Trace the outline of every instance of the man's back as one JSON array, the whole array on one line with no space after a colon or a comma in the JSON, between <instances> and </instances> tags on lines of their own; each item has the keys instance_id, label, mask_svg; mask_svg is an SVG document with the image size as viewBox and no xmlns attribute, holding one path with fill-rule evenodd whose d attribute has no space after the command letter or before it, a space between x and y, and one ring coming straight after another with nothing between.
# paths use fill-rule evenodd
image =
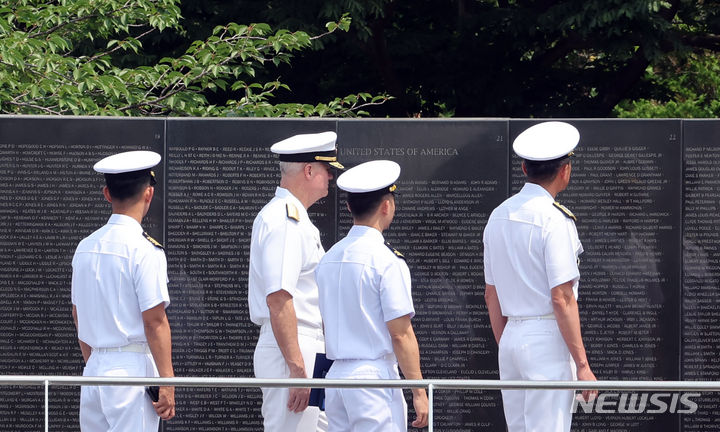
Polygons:
<instances>
[{"instance_id":1,"label":"man's back","mask_svg":"<svg viewBox=\"0 0 720 432\"><path fill-rule=\"evenodd\" d=\"M553 312L549 291L559 284L579 278L575 258L583 251L573 222L554 206L552 196L540 186L528 182L520 192L504 202L493 211L484 232L486 280L497 287L503 316L535 316L548 314Z\"/></svg>"},{"instance_id":2,"label":"man's back","mask_svg":"<svg viewBox=\"0 0 720 432\"><path fill-rule=\"evenodd\" d=\"M321 261L316 272L321 301L320 307L325 326L326 344L328 359L377 359L394 351L385 322L409 314L414 315L411 293L409 269L403 260L399 258L385 245L382 233L372 228L355 225L346 237L331 248Z\"/></svg>"},{"instance_id":3,"label":"man's back","mask_svg":"<svg viewBox=\"0 0 720 432\"><path fill-rule=\"evenodd\" d=\"M73 272L72 295L73 303L78 307L78 337L93 348L122 346L138 342L146 342L141 312L162 302L169 304L166 274L166 261L163 251L144 237L141 226L129 216L113 214L108 223L80 242L73 257Z\"/></svg>"}]
</instances>

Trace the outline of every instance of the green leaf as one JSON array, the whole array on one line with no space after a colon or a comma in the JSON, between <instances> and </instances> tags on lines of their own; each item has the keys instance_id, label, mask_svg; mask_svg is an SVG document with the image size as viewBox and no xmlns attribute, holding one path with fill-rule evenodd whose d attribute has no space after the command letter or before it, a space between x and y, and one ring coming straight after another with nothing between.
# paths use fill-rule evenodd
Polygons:
<instances>
[{"instance_id":1,"label":"green leaf","mask_svg":"<svg viewBox=\"0 0 720 432\"><path fill-rule=\"evenodd\" d=\"M249 84L238 78L247 77L254 79L267 75L273 66L292 62L295 55L310 46L311 39L307 32L273 28L263 23L245 25L232 23L215 28L212 35L204 40L193 41L184 53L155 59L154 54L143 53L142 39L135 33L128 35L131 30L151 27L161 30L172 27L177 28L180 17L179 0L131 0L121 4L113 0L80 0L38 3L27 0L19 0L11 7L0 7L0 58L6 65L0 67L0 100L7 100L22 94L36 104L64 113L96 115L142 115L148 112L153 114L204 115L231 115L262 116L334 115L332 103L314 105L306 104L274 104L269 101L277 90L290 92L289 86L278 81L262 80ZM202 90L240 92L241 101L218 105L208 104ZM329 23L329 30L347 29L350 21L346 14L337 23ZM175 93L158 107L152 105L167 92ZM22 108L12 108L2 105L1 110L23 113ZM126 105L137 105L143 108L120 111ZM39 113L35 107L26 113ZM103 40L104 48L94 42Z\"/></svg>"}]
</instances>

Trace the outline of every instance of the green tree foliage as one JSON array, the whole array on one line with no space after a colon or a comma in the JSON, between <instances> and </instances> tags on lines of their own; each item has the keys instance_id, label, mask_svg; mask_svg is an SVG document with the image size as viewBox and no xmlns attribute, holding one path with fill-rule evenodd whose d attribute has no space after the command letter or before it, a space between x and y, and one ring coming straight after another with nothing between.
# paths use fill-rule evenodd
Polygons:
<instances>
[{"instance_id":1,"label":"green tree foliage","mask_svg":"<svg viewBox=\"0 0 720 432\"><path fill-rule=\"evenodd\" d=\"M214 27L205 39L192 41L182 54L162 57L143 56L143 42L155 33L170 31L182 34L179 0L68 0L53 2L29 0L10 0L0 10L0 112L25 114L248 116L350 116L364 114L363 107L382 103L386 97L360 93L318 104L272 103L276 92L290 89L277 79L256 79L257 71L288 64L296 52L307 49L312 43L338 30L347 31L351 20L345 15L327 24L323 33L313 36L303 31L273 30L266 24L243 25L231 23ZM220 104L209 103L207 95L214 91L224 92L230 96Z\"/></svg>"},{"instance_id":2,"label":"green tree foliage","mask_svg":"<svg viewBox=\"0 0 720 432\"><path fill-rule=\"evenodd\" d=\"M720 2L689 0L145 0L68 0L53 2L9 0L0 12L0 108L1 112L149 115L352 115L366 111L375 116L550 117L589 117L662 115L658 107L668 105L664 115L707 116L715 112L708 87L693 87L693 77L712 81L712 62L720 47ZM230 25L226 22L265 22L269 25ZM325 22L334 22L342 31L328 31ZM347 28L346 12L352 17L353 26ZM392 95L390 101L369 95Z\"/></svg>"},{"instance_id":3,"label":"green tree foliage","mask_svg":"<svg viewBox=\"0 0 720 432\"><path fill-rule=\"evenodd\" d=\"M644 79L652 90L650 96L637 99L628 99L623 101L614 108L615 116L629 118L720 118L720 61L716 55L706 53L692 54L681 61L669 58L653 67L648 67Z\"/></svg>"},{"instance_id":4,"label":"green tree foliage","mask_svg":"<svg viewBox=\"0 0 720 432\"><path fill-rule=\"evenodd\" d=\"M649 67L670 73L689 73L689 69L667 69L667 58L673 58L677 66L688 67L699 57L700 49L715 52L720 49L720 2L692 0L295 0L267 0L263 9L254 0L241 0L245 7L266 21L284 28L318 29L323 19L336 19L344 12L351 12L353 25L349 33L335 34L323 40L321 48L278 70L300 99L324 98L359 88L372 93L387 92L396 99L371 110L377 116L425 116L595 117L611 116L616 105L626 100L652 99L661 83L645 72ZM663 100L673 96L665 93Z\"/></svg>"}]
</instances>

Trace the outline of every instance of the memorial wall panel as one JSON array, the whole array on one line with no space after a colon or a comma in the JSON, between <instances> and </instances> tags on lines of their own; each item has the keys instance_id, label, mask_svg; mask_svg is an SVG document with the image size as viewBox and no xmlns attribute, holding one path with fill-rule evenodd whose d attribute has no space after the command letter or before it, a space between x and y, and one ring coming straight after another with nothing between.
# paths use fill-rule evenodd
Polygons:
<instances>
[{"instance_id":1,"label":"memorial wall panel","mask_svg":"<svg viewBox=\"0 0 720 432\"><path fill-rule=\"evenodd\" d=\"M253 354L259 331L258 327L250 322L247 304L247 279L252 222L259 211L273 196L280 180L277 158L268 150L273 143L295 134L336 130L336 121L259 120L258 121L196 120L168 120L167 251L172 304L168 312L173 332L173 345L176 374L180 376L253 377ZM198 389L179 389L177 399L179 416L165 426L167 431L196 431L200 425L205 432L262 430L260 389ZM331 187L331 195L311 208L310 216L322 233L326 248L335 242L335 192Z\"/></svg>"},{"instance_id":2,"label":"memorial wall panel","mask_svg":"<svg viewBox=\"0 0 720 432\"><path fill-rule=\"evenodd\" d=\"M491 379L497 377L497 352L483 300L482 231L491 210L507 196L507 121L381 121L340 121L339 129L341 161L350 166L369 160L386 159L398 162L402 169L396 196L396 214L393 224L384 233L385 239L405 255L411 272L416 313L413 324L421 350L421 366L425 378ZM500 430L504 423L498 392L465 392L444 390L435 392L436 426L447 432ZM351 220L345 206L345 193L340 193L338 238L344 237L351 226Z\"/></svg>"},{"instance_id":3,"label":"memorial wall panel","mask_svg":"<svg viewBox=\"0 0 720 432\"><path fill-rule=\"evenodd\" d=\"M578 218L577 229L585 251L580 258L579 301L583 334L590 363L597 378L603 380L677 380L679 367L680 268L681 186L677 179L681 178L681 122L676 120L659 121L579 120L570 122L578 128L581 138L572 161L572 174L568 188L557 196L557 200L568 207ZM633 406L621 406L630 398L610 394L605 396L609 412L616 406L621 411L604 414L578 405L573 431L669 431L678 429L678 415L623 414L621 409L628 408L632 412ZM517 191L523 179L519 160L514 156L513 170L513 189ZM513 138L533 123L512 120L509 127ZM641 406L643 397L639 395L636 406Z\"/></svg>"},{"instance_id":4,"label":"memorial wall panel","mask_svg":"<svg viewBox=\"0 0 720 432\"><path fill-rule=\"evenodd\" d=\"M163 121L148 120L14 117L1 117L0 122L0 220L0 292L0 373L10 375L82 375L83 362L71 316L71 261L77 242L105 224L112 211L102 194L103 176L91 170L94 163L102 157L124 150L147 149L163 153ZM4 388L0 400L0 431L43 430L43 393L41 389L27 387L17 388ZM50 394L52 414L51 431L78 431L77 418L79 387L53 387ZM158 191L145 225L152 235L163 238L163 192ZM160 180L164 177L161 165L156 171Z\"/></svg>"},{"instance_id":5,"label":"memorial wall panel","mask_svg":"<svg viewBox=\"0 0 720 432\"><path fill-rule=\"evenodd\" d=\"M392 159L403 167L398 190L396 219L385 238L406 256L412 275L416 310L415 325L426 378L497 378L497 353L483 298L482 231L492 209L524 183L519 159L511 152L511 139L536 121L522 120L129 119L54 117L0 117L0 315L0 374L81 375L82 361L70 313L71 258L77 242L105 223L111 211L101 194L104 179L91 168L101 157L124 150L149 149L163 153L163 163L155 169L160 183L144 227L167 247L172 304L168 311L173 334L176 375L251 377L253 353L258 330L249 321L247 309L247 269L251 226L255 215L272 196L279 179L276 160L269 152L270 144L297 133L337 130L341 159L347 166L374 159ZM570 120L581 132L569 187L557 197L578 216L577 228L586 253L581 256L580 311L588 357L599 380L717 380L720 375L718 212L720 205L720 123L716 120ZM690 414L677 392L661 396L667 415L640 393L634 403L628 395L607 392L603 407L626 412L584 412L580 405L573 426L576 431L684 431L719 430L718 396L692 396L698 411ZM261 431L260 390L178 388L178 417L164 426L166 431ZM435 429L447 432L504 430L500 392L451 391L436 391ZM0 431L42 430L43 391L32 387L5 387L0 402ZM332 187L329 196L310 210L311 217L322 233L326 250L347 232L351 223L342 195ZM77 431L78 387L51 387L51 431Z\"/></svg>"},{"instance_id":6,"label":"memorial wall panel","mask_svg":"<svg viewBox=\"0 0 720 432\"><path fill-rule=\"evenodd\" d=\"M683 195L684 211L682 237L683 245L682 316L681 326L682 340L682 380L720 380L720 299L718 288L720 284L720 172L720 123L712 120L683 121L684 160ZM720 430L720 398L715 394L706 394L696 399L698 412L682 416L683 431Z\"/></svg>"}]
</instances>

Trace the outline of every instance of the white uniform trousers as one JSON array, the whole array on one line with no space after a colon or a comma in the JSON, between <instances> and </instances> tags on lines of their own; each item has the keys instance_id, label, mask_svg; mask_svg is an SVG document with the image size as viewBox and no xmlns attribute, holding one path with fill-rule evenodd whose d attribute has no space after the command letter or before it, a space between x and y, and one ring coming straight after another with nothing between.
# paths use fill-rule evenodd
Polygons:
<instances>
[{"instance_id":1,"label":"white uniform trousers","mask_svg":"<svg viewBox=\"0 0 720 432\"><path fill-rule=\"evenodd\" d=\"M288 410L287 406L289 395L289 388L262 388L263 398L262 410L264 428L264 432L327 432L327 419L325 413L320 411L318 407L308 406L303 412L295 413ZM254 372L256 378L289 378L290 372L272 331L269 321L261 327L260 335L254 354ZM321 329L310 328L299 326L298 331L298 341L303 357L308 378L312 378L316 353L325 353L324 337Z\"/></svg>"},{"instance_id":2,"label":"white uniform trousers","mask_svg":"<svg viewBox=\"0 0 720 432\"><path fill-rule=\"evenodd\" d=\"M511 318L505 327L499 345L499 372L501 380L575 380L574 367L570 354L554 319L531 319L515 320ZM504 412L509 432L570 432L572 416L571 410L574 394L574 390L502 390Z\"/></svg>"},{"instance_id":3,"label":"white uniform trousers","mask_svg":"<svg viewBox=\"0 0 720 432\"><path fill-rule=\"evenodd\" d=\"M407 432L407 406L401 388L365 388L359 389L337 388L327 388L325 406L327 414L330 432ZM325 378L332 379L400 379L396 358L391 355L385 359L369 360L336 360Z\"/></svg>"},{"instance_id":4,"label":"white uniform trousers","mask_svg":"<svg viewBox=\"0 0 720 432\"><path fill-rule=\"evenodd\" d=\"M82 386L80 401L80 427L82 432L157 432L160 419L155 410L150 399L146 394L144 386ZM151 354L136 352L103 352L93 351L84 369L83 376L114 377L157 377L158 373Z\"/></svg>"}]
</instances>

